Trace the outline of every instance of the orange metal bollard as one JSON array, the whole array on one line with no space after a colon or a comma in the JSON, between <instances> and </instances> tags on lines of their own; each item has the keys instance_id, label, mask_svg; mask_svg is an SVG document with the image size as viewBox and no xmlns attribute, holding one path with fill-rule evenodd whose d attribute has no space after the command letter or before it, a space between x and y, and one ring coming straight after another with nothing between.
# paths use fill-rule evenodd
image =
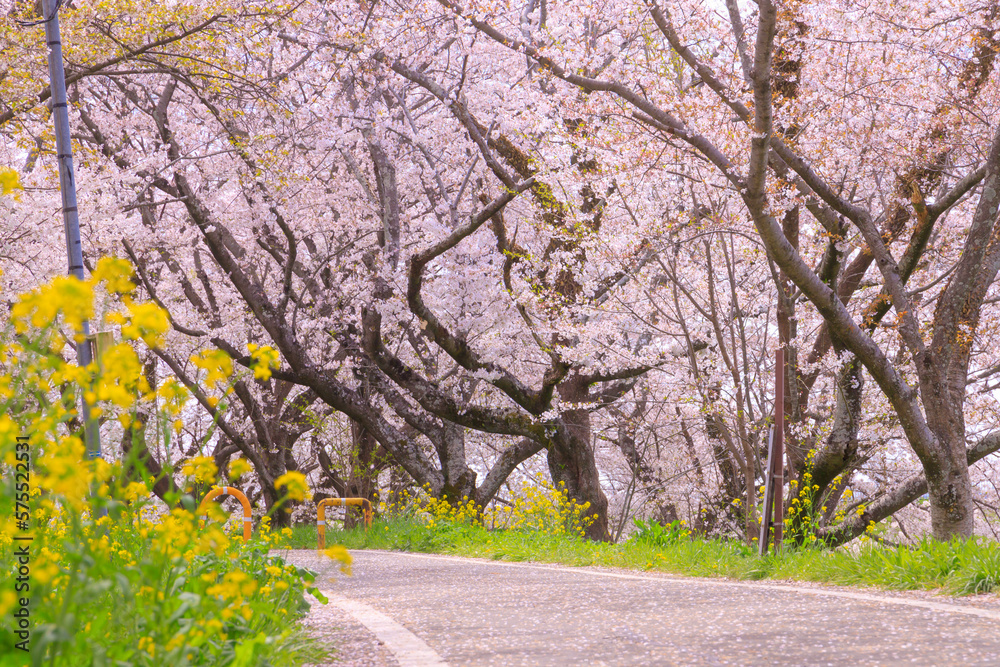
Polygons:
<instances>
[{"instance_id":1,"label":"orange metal bollard","mask_svg":"<svg viewBox=\"0 0 1000 667\"><path fill-rule=\"evenodd\" d=\"M317 505L318 518L317 522L318 530L318 549L325 549L326 506L361 506L364 511L366 530L370 527L373 519L373 512L371 503L368 499L362 498L327 498L320 501Z\"/></svg>"},{"instance_id":2,"label":"orange metal bollard","mask_svg":"<svg viewBox=\"0 0 1000 667\"><path fill-rule=\"evenodd\" d=\"M251 506L245 494L237 488L229 486L223 486L212 489L206 496L199 507L199 511L200 517L203 521L207 521L207 513L202 514L202 508L207 507L207 503L222 495L229 495L238 499L242 506L244 511L244 520L243 536L244 542L248 542L251 535Z\"/></svg>"}]
</instances>

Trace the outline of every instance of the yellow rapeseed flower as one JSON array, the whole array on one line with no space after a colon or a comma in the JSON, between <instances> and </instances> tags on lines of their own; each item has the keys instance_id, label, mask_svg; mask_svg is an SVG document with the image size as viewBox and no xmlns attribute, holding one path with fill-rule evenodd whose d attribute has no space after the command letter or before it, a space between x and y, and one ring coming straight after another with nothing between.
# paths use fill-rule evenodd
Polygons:
<instances>
[{"instance_id":1,"label":"yellow rapeseed flower","mask_svg":"<svg viewBox=\"0 0 1000 667\"><path fill-rule=\"evenodd\" d=\"M237 458L229 463L229 478L234 481L238 479L243 475L252 471L253 469L252 465L244 458Z\"/></svg>"},{"instance_id":2,"label":"yellow rapeseed flower","mask_svg":"<svg viewBox=\"0 0 1000 667\"><path fill-rule=\"evenodd\" d=\"M278 351L269 346L261 346L251 343L248 346L252 361L250 366L253 370L255 379L267 380L271 377L273 369L279 368L280 364L280 357Z\"/></svg>"},{"instance_id":3,"label":"yellow rapeseed flower","mask_svg":"<svg viewBox=\"0 0 1000 667\"><path fill-rule=\"evenodd\" d=\"M151 637L145 636L146 637L141 637L138 643L138 650L148 653L151 657L155 655L155 641Z\"/></svg>"},{"instance_id":4,"label":"yellow rapeseed flower","mask_svg":"<svg viewBox=\"0 0 1000 667\"><path fill-rule=\"evenodd\" d=\"M150 390L142 369L142 365L134 349L125 342L113 346L104 352L101 359L102 372L98 377L96 389L96 400L109 401L121 408L130 408L136 401L138 393L145 393Z\"/></svg>"},{"instance_id":5,"label":"yellow rapeseed flower","mask_svg":"<svg viewBox=\"0 0 1000 667\"><path fill-rule=\"evenodd\" d=\"M37 479L38 485L54 495L60 496L76 510L82 509L84 499L88 491L91 480L91 471L83 465L85 450L82 440L76 436L65 436L58 439L55 445L39 457L36 464L39 475Z\"/></svg>"},{"instance_id":6,"label":"yellow rapeseed flower","mask_svg":"<svg viewBox=\"0 0 1000 667\"><path fill-rule=\"evenodd\" d=\"M82 281L73 276L58 276L49 283L26 293L20 295L11 309L10 319L14 323L16 332L23 335L30 326L41 329L54 323L61 312L66 323L79 335L82 331L82 321L93 318L93 291L90 283Z\"/></svg>"},{"instance_id":7,"label":"yellow rapeseed flower","mask_svg":"<svg viewBox=\"0 0 1000 667\"><path fill-rule=\"evenodd\" d=\"M257 589L257 583L245 573L238 570L236 570L225 574L221 582L207 588L206 591L209 595L219 597L227 601L235 601L241 599L245 596L252 595Z\"/></svg>"},{"instance_id":8,"label":"yellow rapeseed flower","mask_svg":"<svg viewBox=\"0 0 1000 667\"><path fill-rule=\"evenodd\" d=\"M207 372L206 382L211 388L226 380L233 375L233 366L231 357L224 351L219 349L203 350L199 355L192 356L190 359L193 364Z\"/></svg>"},{"instance_id":9,"label":"yellow rapeseed flower","mask_svg":"<svg viewBox=\"0 0 1000 667\"><path fill-rule=\"evenodd\" d=\"M122 493L123 497L130 503L134 503L140 500L145 500L149 495L149 490L144 483L138 482L130 482L124 489Z\"/></svg>"},{"instance_id":10,"label":"yellow rapeseed flower","mask_svg":"<svg viewBox=\"0 0 1000 667\"><path fill-rule=\"evenodd\" d=\"M182 473L188 477L193 477L197 482L206 483L210 483L216 479L218 472L217 467L212 457L204 456L196 456L184 463L182 467Z\"/></svg>"},{"instance_id":11,"label":"yellow rapeseed flower","mask_svg":"<svg viewBox=\"0 0 1000 667\"><path fill-rule=\"evenodd\" d=\"M301 501L305 499L308 492L308 487L305 477L301 472L295 471L285 473L275 480L275 488L279 489L284 488L288 498L297 501Z\"/></svg>"},{"instance_id":12,"label":"yellow rapeseed flower","mask_svg":"<svg viewBox=\"0 0 1000 667\"><path fill-rule=\"evenodd\" d=\"M164 403L163 408L170 416L174 416L180 413L190 395L188 389L181 383L176 378L170 377L163 383L157 391L157 395Z\"/></svg>"},{"instance_id":13,"label":"yellow rapeseed flower","mask_svg":"<svg viewBox=\"0 0 1000 667\"><path fill-rule=\"evenodd\" d=\"M323 552L324 555L340 563L340 569L344 572L350 574L351 569L352 559L346 548L340 545L334 545Z\"/></svg>"},{"instance_id":14,"label":"yellow rapeseed flower","mask_svg":"<svg viewBox=\"0 0 1000 667\"><path fill-rule=\"evenodd\" d=\"M6 196L15 190L21 188L18 172L10 168L4 167L0 169L0 195Z\"/></svg>"},{"instance_id":15,"label":"yellow rapeseed flower","mask_svg":"<svg viewBox=\"0 0 1000 667\"><path fill-rule=\"evenodd\" d=\"M125 259L105 256L99 259L91 277L94 282L104 281L109 292L124 294L131 292L135 289L132 279L134 272L132 265Z\"/></svg>"},{"instance_id":16,"label":"yellow rapeseed flower","mask_svg":"<svg viewBox=\"0 0 1000 667\"><path fill-rule=\"evenodd\" d=\"M6 617L8 611L14 607L18 599L16 594L11 590L4 590L0 595L0 616Z\"/></svg>"},{"instance_id":17,"label":"yellow rapeseed flower","mask_svg":"<svg viewBox=\"0 0 1000 667\"><path fill-rule=\"evenodd\" d=\"M158 347L162 342L162 337L170 328L167 312L154 303L148 302L136 304L129 302L128 307L130 320L122 324L122 336L129 340L141 339L150 347Z\"/></svg>"}]
</instances>

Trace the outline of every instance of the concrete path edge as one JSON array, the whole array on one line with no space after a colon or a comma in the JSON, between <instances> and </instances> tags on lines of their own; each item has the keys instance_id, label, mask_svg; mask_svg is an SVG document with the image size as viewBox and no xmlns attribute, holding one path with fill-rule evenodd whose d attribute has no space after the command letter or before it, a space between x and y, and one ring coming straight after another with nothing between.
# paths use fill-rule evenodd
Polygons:
<instances>
[{"instance_id":1,"label":"concrete path edge","mask_svg":"<svg viewBox=\"0 0 1000 667\"><path fill-rule=\"evenodd\" d=\"M775 584L759 581L754 582L726 581L708 578L665 575L631 574L590 569L586 566L572 567L555 564L537 563L522 563L455 556L379 550L364 550L373 552L394 554L433 560L459 561L519 568L545 569L583 574L591 576L637 580L648 580L652 579L705 585L778 590L818 596L825 596L922 608L943 612L970 615L1000 621L1000 611L946 603L876 595L867 593L795 586L784 584Z\"/></svg>"},{"instance_id":2,"label":"concrete path edge","mask_svg":"<svg viewBox=\"0 0 1000 667\"><path fill-rule=\"evenodd\" d=\"M394 656L402 667L447 667L447 663L424 641L388 616L368 605L339 595L327 590L320 590L328 598L329 603L339 608L350 615L370 630Z\"/></svg>"}]
</instances>

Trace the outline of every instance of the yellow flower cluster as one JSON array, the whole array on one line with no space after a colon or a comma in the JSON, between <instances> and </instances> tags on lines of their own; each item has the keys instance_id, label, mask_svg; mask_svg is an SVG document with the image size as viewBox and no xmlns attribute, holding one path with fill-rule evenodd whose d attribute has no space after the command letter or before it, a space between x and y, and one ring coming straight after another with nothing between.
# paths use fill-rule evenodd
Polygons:
<instances>
[{"instance_id":1,"label":"yellow flower cluster","mask_svg":"<svg viewBox=\"0 0 1000 667\"><path fill-rule=\"evenodd\" d=\"M125 294L132 292L135 288L133 281L134 271L132 266L127 260L111 257L104 257L99 260L91 276L92 280L105 283L107 290L112 293Z\"/></svg>"},{"instance_id":2,"label":"yellow flower cluster","mask_svg":"<svg viewBox=\"0 0 1000 667\"><path fill-rule=\"evenodd\" d=\"M588 502L579 503L570 497L563 482L554 485L539 474L528 484L523 484L511 499L511 505L495 505L485 514L484 519L487 525L505 527L510 529L529 530L552 534L573 534L583 536L595 519L588 511L590 506Z\"/></svg>"},{"instance_id":3,"label":"yellow flower cluster","mask_svg":"<svg viewBox=\"0 0 1000 667\"><path fill-rule=\"evenodd\" d=\"M309 490L305 477L301 472L295 471L291 471L282 475L275 480L275 488L284 490L287 498L294 501L302 501L306 499L309 494Z\"/></svg>"},{"instance_id":4,"label":"yellow flower cluster","mask_svg":"<svg viewBox=\"0 0 1000 667\"><path fill-rule=\"evenodd\" d=\"M231 461L228 466L230 480L235 481L244 475L252 471L254 467L245 458L238 458Z\"/></svg>"},{"instance_id":5,"label":"yellow flower cluster","mask_svg":"<svg viewBox=\"0 0 1000 667\"><path fill-rule=\"evenodd\" d=\"M157 391L157 396L161 402L161 407L168 415L172 417L176 416L180 413L190 396L189 390L180 382L176 379L171 377L165 380Z\"/></svg>"},{"instance_id":6,"label":"yellow flower cluster","mask_svg":"<svg viewBox=\"0 0 1000 667\"><path fill-rule=\"evenodd\" d=\"M193 477L196 482L203 483L211 483L215 481L218 473L218 469L212 457L206 456L198 456L190 459L182 465L182 473L189 478Z\"/></svg>"},{"instance_id":7,"label":"yellow flower cluster","mask_svg":"<svg viewBox=\"0 0 1000 667\"><path fill-rule=\"evenodd\" d=\"M215 349L210 350L204 350L200 354L192 356L190 359L195 366L206 371L207 375L204 381L213 388L226 381L233 375L233 365L231 357L223 350Z\"/></svg>"},{"instance_id":8,"label":"yellow flower cluster","mask_svg":"<svg viewBox=\"0 0 1000 667\"><path fill-rule=\"evenodd\" d=\"M96 400L110 402L119 408L129 409L136 401L137 394L146 397L151 390L142 371L141 363L133 348L124 342L113 346L104 352L100 360L101 371L96 380Z\"/></svg>"},{"instance_id":9,"label":"yellow flower cluster","mask_svg":"<svg viewBox=\"0 0 1000 667\"><path fill-rule=\"evenodd\" d=\"M789 485L793 491L797 491L797 497L793 497L786 512L784 524L786 539L799 540L807 544L811 544L817 541L816 530L818 526L818 517L813 506L813 500L814 492L819 490L819 486L812 484L812 462L815 455L815 449L807 453L805 470L802 476L801 489L797 480L792 480Z\"/></svg>"},{"instance_id":10,"label":"yellow flower cluster","mask_svg":"<svg viewBox=\"0 0 1000 667\"><path fill-rule=\"evenodd\" d=\"M59 276L46 284L20 296L11 309L11 319L17 333L23 335L32 327L38 329L45 329L58 322L60 314L63 320L73 331L79 340L82 340L83 321L92 319L94 314L93 303L93 282L80 280L72 276Z\"/></svg>"},{"instance_id":11,"label":"yellow flower cluster","mask_svg":"<svg viewBox=\"0 0 1000 667\"><path fill-rule=\"evenodd\" d=\"M272 374L272 371L280 367L280 356L276 349L269 346L259 346L252 343L247 345L252 359L251 365L255 379L264 380L269 380Z\"/></svg>"},{"instance_id":12,"label":"yellow flower cluster","mask_svg":"<svg viewBox=\"0 0 1000 667\"><path fill-rule=\"evenodd\" d=\"M239 570L235 570L225 574L222 581L209 587L206 592L210 595L217 596L229 604L239 605L243 602L243 598L252 595L257 589L257 582L249 577L246 573Z\"/></svg>"},{"instance_id":13,"label":"yellow flower cluster","mask_svg":"<svg viewBox=\"0 0 1000 667\"><path fill-rule=\"evenodd\" d=\"M380 502L377 507L382 516L402 516L413 514L428 527L461 526L481 525L493 529L499 528L541 532L556 535L568 534L583 536L595 519L589 512L589 502L579 503L570 497L563 483L555 486L541 475L536 475L529 483L521 484L508 502L491 504L486 510L465 495L458 501L434 497L428 484L413 495L405 491L392 503Z\"/></svg>"},{"instance_id":14,"label":"yellow flower cluster","mask_svg":"<svg viewBox=\"0 0 1000 667\"><path fill-rule=\"evenodd\" d=\"M341 571L349 575L351 574L351 570L352 558L345 547L340 545L336 545L325 550L323 554L335 561L339 562Z\"/></svg>"},{"instance_id":15,"label":"yellow flower cluster","mask_svg":"<svg viewBox=\"0 0 1000 667\"><path fill-rule=\"evenodd\" d=\"M178 558L185 552L201 555L211 553L221 557L229 548L231 541L219 524L213 522L201 528L194 514L184 509L174 509L157 523L145 523L146 531L153 536L152 547L153 551L164 554L169 558Z\"/></svg>"},{"instance_id":16,"label":"yellow flower cluster","mask_svg":"<svg viewBox=\"0 0 1000 667\"><path fill-rule=\"evenodd\" d=\"M18 172L12 169L4 167L0 169L0 195L5 196L9 195L13 191L22 187L20 183Z\"/></svg>"},{"instance_id":17,"label":"yellow flower cluster","mask_svg":"<svg viewBox=\"0 0 1000 667\"><path fill-rule=\"evenodd\" d=\"M816 450L810 450L806 458L801 487L797 481L793 480L789 483L793 491L797 491L797 496L791 500L784 523L787 536L791 539L798 539L807 545L818 541L819 519L828 513L829 507L819 498L815 499L821 487L813 482L812 471ZM843 475L838 475L830 483L824 495L831 496L843 482ZM835 525L845 520L845 509L839 506L833 514L831 525ZM842 500L849 501L854 495L850 488L845 488L841 495ZM865 506L861 504L856 511L858 517L863 514ZM814 506L814 502L819 505L818 510Z\"/></svg>"},{"instance_id":18,"label":"yellow flower cluster","mask_svg":"<svg viewBox=\"0 0 1000 667\"><path fill-rule=\"evenodd\" d=\"M145 484L140 482L129 482L122 491L122 497L130 503L140 503L146 500L150 494L149 490Z\"/></svg>"},{"instance_id":19,"label":"yellow flower cluster","mask_svg":"<svg viewBox=\"0 0 1000 667\"><path fill-rule=\"evenodd\" d=\"M81 439L76 436L60 437L52 446L48 447L36 461L36 469L42 474L37 477L37 485L67 502L76 510L81 510L84 506L85 497L92 481L92 465L88 465L84 462L85 448Z\"/></svg>"},{"instance_id":20,"label":"yellow flower cluster","mask_svg":"<svg viewBox=\"0 0 1000 667\"><path fill-rule=\"evenodd\" d=\"M428 497L424 502L424 511L428 514L427 518L431 526L436 522L447 522L457 524L480 524L482 520L482 513L480 508L465 495L460 503L452 504L445 499L441 498Z\"/></svg>"},{"instance_id":21,"label":"yellow flower cluster","mask_svg":"<svg viewBox=\"0 0 1000 667\"><path fill-rule=\"evenodd\" d=\"M150 347L159 347L162 343L162 337L170 328L169 319L166 312L154 303L137 303L126 301L127 313L113 313L107 317L109 322L120 325L123 338L127 340L142 340Z\"/></svg>"},{"instance_id":22,"label":"yellow flower cluster","mask_svg":"<svg viewBox=\"0 0 1000 667\"><path fill-rule=\"evenodd\" d=\"M0 617L6 617L8 612L13 609L18 600L18 596L14 593L12 589L8 588L0 593Z\"/></svg>"},{"instance_id":23,"label":"yellow flower cluster","mask_svg":"<svg viewBox=\"0 0 1000 667\"><path fill-rule=\"evenodd\" d=\"M271 517L265 515L261 518L256 531L253 535L251 543L272 549L288 548L290 539L293 535L293 531L288 526L276 532L272 531ZM242 516L228 524L232 539L242 538Z\"/></svg>"}]
</instances>

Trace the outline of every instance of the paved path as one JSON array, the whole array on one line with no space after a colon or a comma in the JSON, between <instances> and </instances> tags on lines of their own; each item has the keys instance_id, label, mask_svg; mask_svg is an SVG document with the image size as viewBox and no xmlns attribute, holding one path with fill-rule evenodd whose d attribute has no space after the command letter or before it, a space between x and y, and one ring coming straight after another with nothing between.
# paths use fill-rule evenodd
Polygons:
<instances>
[{"instance_id":1,"label":"paved path","mask_svg":"<svg viewBox=\"0 0 1000 667\"><path fill-rule=\"evenodd\" d=\"M288 551L286 559L321 572L316 583L331 596L331 605L312 609L311 622L362 624L377 636L380 655L358 655L346 647L339 664L474 665L1000 665L1000 607L995 596L979 602L927 596L902 596L850 590L700 579L599 568L573 568L541 564L508 563L441 556L353 550L353 577L342 577L331 562L312 551Z\"/></svg>"}]
</instances>

